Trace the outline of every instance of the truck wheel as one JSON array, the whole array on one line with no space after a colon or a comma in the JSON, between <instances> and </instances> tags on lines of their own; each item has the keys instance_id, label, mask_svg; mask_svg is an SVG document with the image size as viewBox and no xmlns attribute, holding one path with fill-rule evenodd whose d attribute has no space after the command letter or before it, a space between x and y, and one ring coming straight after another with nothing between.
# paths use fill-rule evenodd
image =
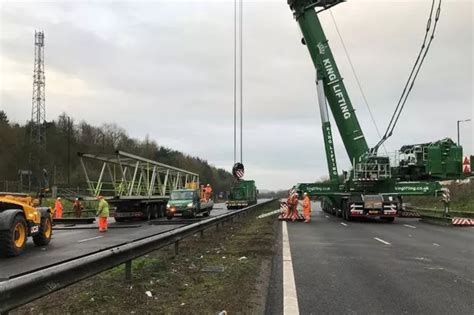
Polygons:
<instances>
[{"instance_id":1,"label":"truck wheel","mask_svg":"<svg viewBox=\"0 0 474 315\"><path fill-rule=\"evenodd\" d=\"M20 255L23 251L26 245L27 237L27 225L25 219L21 215L17 215L14 219L11 226L9 230L4 231L0 232L0 255L4 257L12 257Z\"/></svg>"},{"instance_id":2,"label":"truck wheel","mask_svg":"<svg viewBox=\"0 0 474 315\"><path fill-rule=\"evenodd\" d=\"M151 205L147 205L145 209L145 216L147 221L150 221L152 218L152 209Z\"/></svg>"},{"instance_id":3,"label":"truck wheel","mask_svg":"<svg viewBox=\"0 0 474 315\"><path fill-rule=\"evenodd\" d=\"M159 218L159 206L158 204L154 204L152 208L153 209L153 213L152 218L155 219Z\"/></svg>"},{"instance_id":4,"label":"truck wheel","mask_svg":"<svg viewBox=\"0 0 474 315\"><path fill-rule=\"evenodd\" d=\"M166 216L168 220L171 220L173 217L173 215L168 215Z\"/></svg>"},{"instance_id":5,"label":"truck wheel","mask_svg":"<svg viewBox=\"0 0 474 315\"><path fill-rule=\"evenodd\" d=\"M203 214L204 217L209 217L210 213L210 210L212 210L212 207L211 209L207 209Z\"/></svg>"},{"instance_id":6,"label":"truck wheel","mask_svg":"<svg viewBox=\"0 0 474 315\"><path fill-rule=\"evenodd\" d=\"M48 245L51 239L52 235L52 225L51 218L49 215L48 217L42 218L41 221L39 228L39 232L33 236L33 240L36 246L43 246Z\"/></svg>"},{"instance_id":7,"label":"truck wheel","mask_svg":"<svg viewBox=\"0 0 474 315\"><path fill-rule=\"evenodd\" d=\"M387 223L391 223L395 221L393 220L396 218L392 217L385 217L381 219L383 220L382 221Z\"/></svg>"}]
</instances>

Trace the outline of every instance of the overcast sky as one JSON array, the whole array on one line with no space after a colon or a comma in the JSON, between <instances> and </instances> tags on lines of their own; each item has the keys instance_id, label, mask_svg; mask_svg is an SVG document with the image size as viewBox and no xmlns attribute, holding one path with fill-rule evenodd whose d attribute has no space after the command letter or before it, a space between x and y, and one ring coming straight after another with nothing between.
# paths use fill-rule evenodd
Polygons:
<instances>
[{"instance_id":1,"label":"overcast sky","mask_svg":"<svg viewBox=\"0 0 474 315\"><path fill-rule=\"evenodd\" d=\"M30 119L35 29L45 31L45 59L47 120L53 120L64 111L78 121L84 120L92 124L114 123L126 129L131 137L142 138L148 135L162 145L208 160L213 165L230 170L233 162L233 1L0 1L0 109L5 110L12 121L23 123ZM285 1L244 1L244 77L244 136L243 161L248 179L255 179L260 189L286 189L298 182L314 181L328 175L314 81L315 72L306 47L300 44L300 32ZM382 132L386 127L421 44L431 0L350 0L332 9L378 126ZM404 144L427 142L447 137L456 138L456 120L473 118L473 44L473 0L444 1L436 37L394 135L386 144L387 151L394 151ZM379 138L360 93L329 14L325 11L320 17L369 145L373 146ZM474 154L473 122L461 124L461 140L466 152ZM348 169L349 162L336 128L334 131L339 170Z\"/></svg>"}]
</instances>

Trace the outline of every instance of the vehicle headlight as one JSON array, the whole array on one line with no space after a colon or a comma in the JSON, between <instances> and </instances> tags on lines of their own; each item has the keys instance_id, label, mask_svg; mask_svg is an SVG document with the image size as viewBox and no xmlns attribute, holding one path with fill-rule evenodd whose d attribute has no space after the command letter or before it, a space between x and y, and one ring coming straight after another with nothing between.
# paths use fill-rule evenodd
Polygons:
<instances>
[{"instance_id":1,"label":"vehicle headlight","mask_svg":"<svg viewBox=\"0 0 474 315\"><path fill-rule=\"evenodd\" d=\"M169 209L171 207L170 204L167 204L166 208L167 207Z\"/></svg>"},{"instance_id":2,"label":"vehicle headlight","mask_svg":"<svg viewBox=\"0 0 474 315\"><path fill-rule=\"evenodd\" d=\"M187 206L189 208L191 208L195 205L192 203L188 203Z\"/></svg>"}]
</instances>

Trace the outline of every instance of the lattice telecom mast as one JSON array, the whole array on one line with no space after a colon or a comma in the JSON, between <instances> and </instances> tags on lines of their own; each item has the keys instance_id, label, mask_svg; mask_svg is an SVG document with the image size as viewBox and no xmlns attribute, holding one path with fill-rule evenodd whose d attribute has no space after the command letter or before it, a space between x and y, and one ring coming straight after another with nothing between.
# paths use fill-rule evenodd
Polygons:
<instances>
[{"instance_id":1,"label":"lattice telecom mast","mask_svg":"<svg viewBox=\"0 0 474 315\"><path fill-rule=\"evenodd\" d=\"M44 33L41 31L35 31L35 57L33 83L32 107L31 124L32 122L31 135L31 139L33 143L37 143L40 147L45 145L45 128L44 124L46 115L45 106L45 86L44 63Z\"/></svg>"}]
</instances>

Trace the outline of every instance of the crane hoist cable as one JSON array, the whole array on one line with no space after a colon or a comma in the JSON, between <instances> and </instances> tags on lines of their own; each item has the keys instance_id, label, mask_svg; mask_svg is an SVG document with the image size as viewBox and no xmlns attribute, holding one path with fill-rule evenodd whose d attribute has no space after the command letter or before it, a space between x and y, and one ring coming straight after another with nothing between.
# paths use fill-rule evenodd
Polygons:
<instances>
[{"instance_id":1,"label":"crane hoist cable","mask_svg":"<svg viewBox=\"0 0 474 315\"><path fill-rule=\"evenodd\" d=\"M240 10L239 31L240 39L239 43L240 51L240 162L243 163L243 0L240 0Z\"/></svg>"},{"instance_id":2,"label":"crane hoist cable","mask_svg":"<svg viewBox=\"0 0 474 315\"><path fill-rule=\"evenodd\" d=\"M350 65L353 74L361 94L365 104L367 108L371 119L375 127L378 137L381 137L381 134L369 104L361 83L358 76L344 41L333 13L331 9L329 9L330 14L332 18L334 25L344 50L346 56ZM385 152L387 155L387 152L385 146L383 146Z\"/></svg>"},{"instance_id":3,"label":"crane hoist cable","mask_svg":"<svg viewBox=\"0 0 474 315\"><path fill-rule=\"evenodd\" d=\"M243 0L239 0L237 6L237 0L234 0L234 165L232 171L235 178L239 180L244 174L244 167L242 163L243 157ZM237 105L239 105L240 113L239 117L240 129L240 161L237 163ZM239 37L237 42L237 32ZM239 102L236 101L238 97Z\"/></svg>"},{"instance_id":4,"label":"crane hoist cable","mask_svg":"<svg viewBox=\"0 0 474 315\"><path fill-rule=\"evenodd\" d=\"M233 89L233 127L234 145L233 149L234 155L234 164L236 163L237 147L237 90L237 35L237 0L234 0L234 41L233 60L234 64Z\"/></svg>"},{"instance_id":5,"label":"crane hoist cable","mask_svg":"<svg viewBox=\"0 0 474 315\"><path fill-rule=\"evenodd\" d=\"M375 155L377 152L379 147L392 135L401 114L408 98L414 86L414 84L433 41L441 11L442 0L439 0L436 12L434 16L434 24L433 21L433 17L436 0L432 0L432 3L429 17L427 22L425 36L421 48L411 72L402 92L394 112L384 135L374 148L370 151ZM432 25L433 27L427 44L427 41Z\"/></svg>"}]
</instances>

